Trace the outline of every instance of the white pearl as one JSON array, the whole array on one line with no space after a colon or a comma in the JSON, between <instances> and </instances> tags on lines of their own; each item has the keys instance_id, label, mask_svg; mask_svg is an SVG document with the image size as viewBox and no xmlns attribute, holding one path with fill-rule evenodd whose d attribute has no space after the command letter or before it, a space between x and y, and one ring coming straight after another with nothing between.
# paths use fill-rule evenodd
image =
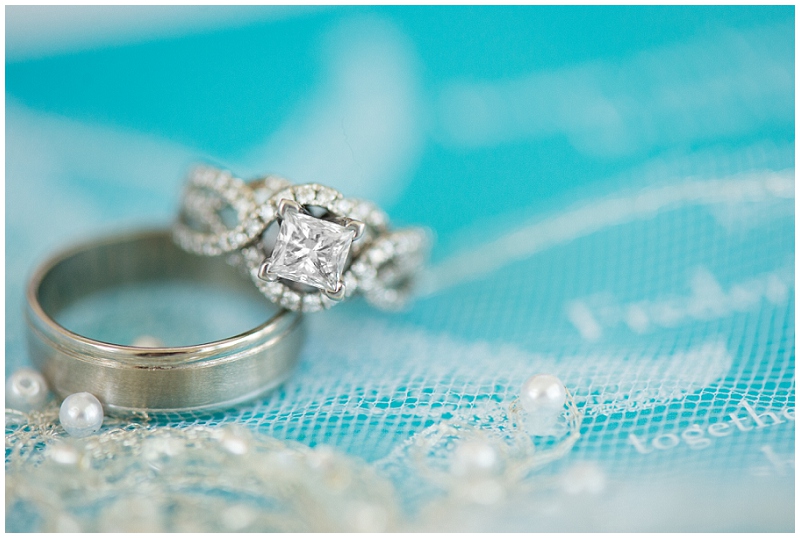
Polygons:
<instances>
[{"instance_id":1,"label":"white pearl","mask_svg":"<svg viewBox=\"0 0 800 538\"><path fill-rule=\"evenodd\" d=\"M102 425L103 419L103 409L99 400L92 394L84 392L69 395L63 402L60 409L59 417L61 424L69 435L76 437L85 437L99 430Z\"/></svg>"},{"instance_id":2,"label":"white pearl","mask_svg":"<svg viewBox=\"0 0 800 538\"><path fill-rule=\"evenodd\" d=\"M490 474L496 471L499 466L500 460L498 453L490 444L482 441L473 440L461 443L456 449L453 456L453 461L451 469L454 474L461 476L477 476Z\"/></svg>"},{"instance_id":3,"label":"white pearl","mask_svg":"<svg viewBox=\"0 0 800 538\"><path fill-rule=\"evenodd\" d=\"M520 396L520 400L523 408L530 413L556 414L562 412L566 401L566 389L562 381L553 375L545 374L538 374L531 377L523 383Z\"/></svg>"},{"instance_id":4,"label":"white pearl","mask_svg":"<svg viewBox=\"0 0 800 538\"><path fill-rule=\"evenodd\" d=\"M6 407L19 410L25 412L41 408L48 398L48 390L47 383L44 378L38 371L28 368L22 368L13 373L8 379L6 383Z\"/></svg>"}]
</instances>

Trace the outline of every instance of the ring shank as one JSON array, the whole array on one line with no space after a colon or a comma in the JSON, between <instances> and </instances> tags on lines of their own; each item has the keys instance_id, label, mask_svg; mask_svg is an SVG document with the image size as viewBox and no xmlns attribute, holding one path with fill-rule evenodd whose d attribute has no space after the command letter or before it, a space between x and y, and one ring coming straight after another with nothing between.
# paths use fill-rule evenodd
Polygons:
<instances>
[{"instance_id":1,"label":"ring shank","mask_svg":"<svg viewBox=\"0 0 800 538\"><path fill-rule=\"evenodd\" d=\"M90 392L99 398L108 412L185 412L222 408L254 398L274 388L287 378L297 361L304 334L301 315L285 310L279 311L259 327L233 337L213 342L181 347L143 348L102 342L73 333L55 321L62 310L82 298L99 291L129 284L178 279L194 283L219 285L260 296L250 283L221 259L195 256L184 252L174 244L169 231L158 230L124 235L82 245L55 256L36 270L28 285L26 314L29 352L32 361L44 374L54 392L61 397L77 392Z\"/></svg>"}]
</instances>

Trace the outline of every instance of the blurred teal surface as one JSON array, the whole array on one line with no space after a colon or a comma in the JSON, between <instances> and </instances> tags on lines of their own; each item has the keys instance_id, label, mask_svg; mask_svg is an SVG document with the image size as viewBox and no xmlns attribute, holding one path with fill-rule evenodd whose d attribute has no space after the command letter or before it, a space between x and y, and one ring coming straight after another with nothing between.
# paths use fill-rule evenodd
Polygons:
<instances>
[{"instance_id":1,"label":"blurred teal surface","mask_svg":"<svg viewBox=\"0 0 800 538\"><path fill-rule=\"evenodd\" d=\"M378 200L396 223L428 225L437 235L427 286L414 306L401 314L374 313L361 303L344 305L310 319L310 338L299 373L275 397L212 419L247 423L267 433L312 444L327 443L372 462L434 420L419 409L440 390L457 409L486 397L508 400L527 376L544 370L562 376L587 412L582 439L569 458L595 460L621 482L649 473L707 474L721 492L731 471L745 484L771 487L779 499L794 492L779 470L754 478L764 465L763 446L788 454L794 451L794 422L722 439L705 451L681 445L673 450L643 454L629 441L631 434L647 438L715 422L748 402L761 410L794 407L794 6L579 7L350 7L299 9L276 20L255 20L194 32L60 51L6 62L6 294L6 373L26 363L21 312L23 283L35 264L54 249L108 230L170 222L186 166L199 159L219 163L246 177L270 172L331 185L345 194ZM365 419L344 404L369 401L387 414ZM357 334L331 347L329 337ZM6 25L15 23L13 8L7 8ZM784 509L780 522L794 520Z\"/></svg>"},{"instance_id":2,"label":"blurred teal surface","mask_svg":"<svg viewBox=\"0 0 800 538\"><path fill-rule=\"evenodd\" d=\"M429 224L440 234L445 253L450 234L466 223L507 212L547 209L556 195L616 174L670 151L693 152L709 148L733 151L763 139L790 145L794 138L792 86L782 93L755 95L759 101L777 99L766 117L743 118L729 128L701 125L692 133L675 116L655 117L653 140L622 151L585 151L557 129L545 136L510 136L508 142L464 147L441 133L442 90L454 82L506 81L536 72L552 73L587 64L625 63L645 51L689 43L684 58L656 57L653 71L658 75L603 80L596 89L602 94L645 101L655 97L661 83L667 92L707 78L702 71L733 76L732 85L759 77L759 56L731 63L725 41L733 47L739 35L757 34L752 40L766 57L794 72L793 6L754 7L440 7L362 7L301 11L286 20L130 45L122 45L6 65L8 96L28 107L84 121L111 124L175 141L226 162L238 160L289 117L298 102L328 83L331 51L340 37L329 33L341 21L387 23L415 61L423 109L418 127L431 138L409 174L403 196L387 207L396 220ZM711 102L719 99L723 114L742 115L737 96L725 91L705 96ZM717 87L696 88L699 93L723 90ZM625 126L637 137L636 125Z\"/></svg>"}]
</instances>

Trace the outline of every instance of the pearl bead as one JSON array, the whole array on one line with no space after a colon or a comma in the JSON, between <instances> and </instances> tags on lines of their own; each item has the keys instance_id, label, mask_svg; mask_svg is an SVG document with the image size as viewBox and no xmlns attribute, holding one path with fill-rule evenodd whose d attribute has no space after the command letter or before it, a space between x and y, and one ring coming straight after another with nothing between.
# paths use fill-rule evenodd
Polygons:
<instances>
[{"instance_id":1,"label":"pearl bead","mask_svg":"<svg viewBox=\"0 0 800 538\"><path fill-rule=\"evenodd\" d=\"M523 383L520 396L520 400L523 408L530 413L537 413L556 414L562 411L566 402L566 389L562 381L553 375L545 374L539 374L531 377Z\"/></svg>"},{"instance_id":2,"label":"pearl bead","mask_svg":"<svg viewBox=\"0 0 800 538\"><path fill-rule=\"evenodd\" d=\"M461 476L475 476L491 474L496 471L500 463L500 459L496 450L491 445L485 442L472 440L461 443L456 449L453 456L453 461L451 469L454 474Z\"/></svg>"},{"instance_id":3,"label":"pearl bead","mask_svg":"<svg viewBox=\"0 0 800 538\"><path fill-rule=\"evenodd\" d=\"M85 437L99 430L103 422L103 409L99 400L92 394L84 392L69 395L63 402L60 409L59 417L61 424L69 435L76 437Z\"/></svg>"},{"instance_id":4,"label":"pearl bead","mask_svg":"<svg viewBox=\"0 0 800 538\"><path fill-rule=\"evenodd\" d=\"M28 368L22 368L13 373L8 379L6 383L6 407L19 410L25 412L41 408L48 398L48 390L47 383L44 378L38 371Z\"/></svg>"}]
</instances>

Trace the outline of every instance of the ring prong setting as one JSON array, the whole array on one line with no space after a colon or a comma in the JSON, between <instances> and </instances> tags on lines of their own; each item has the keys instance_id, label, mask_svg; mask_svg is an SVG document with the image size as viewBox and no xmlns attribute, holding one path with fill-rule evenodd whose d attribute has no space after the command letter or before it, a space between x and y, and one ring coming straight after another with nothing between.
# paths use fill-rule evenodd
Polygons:
<instances>
[{"instance_id":1,"label":"ring prong setting","mask_svg":"<svg viewBox=\"0 0 800 538\"><path fill-rule=\"evenodd\" d=\"M346 218L342 220L344 220L344 227L349 230L353 230L354 234L353 240L356 240L363 236L365 231L366 227L365 223L354 219Z\"/></svg>"},{"instance_id":2,"label":"ring prong setting","mask_svg":"<svg viewBox=\"0 0 800 538\"><path fill-rule=\"evenodd\" d=\"M341 301L345 296L346 289L343 280L339 280L337 286L334 290L326 289L324 291L325 295L332 300L337 301Z\"/></svg>"},{"instance_id":3,"label":"ring prong setting","mask_svg":"<svg viewBox=\"0 0 800 538\"><path fill-rule=\"evenodd\" d=\"M302 212L302 206L298 202L284 198L279 201L277 206L277 210L278 214L281 219L285 219L286 212L290 210L297 212Z\"/></svg>"},{"instance_id":4,"label":"ring prong setting","mask_svg":"<svg viewBox=\"0 0 800 538\"><path fill-rule=\"evenodd\" d=\"M265 281L273 282L279 279L277 275L269 271L269 261L264 261L259 268L258 274L258 278Z\"/></svg>"}]
</instances>

